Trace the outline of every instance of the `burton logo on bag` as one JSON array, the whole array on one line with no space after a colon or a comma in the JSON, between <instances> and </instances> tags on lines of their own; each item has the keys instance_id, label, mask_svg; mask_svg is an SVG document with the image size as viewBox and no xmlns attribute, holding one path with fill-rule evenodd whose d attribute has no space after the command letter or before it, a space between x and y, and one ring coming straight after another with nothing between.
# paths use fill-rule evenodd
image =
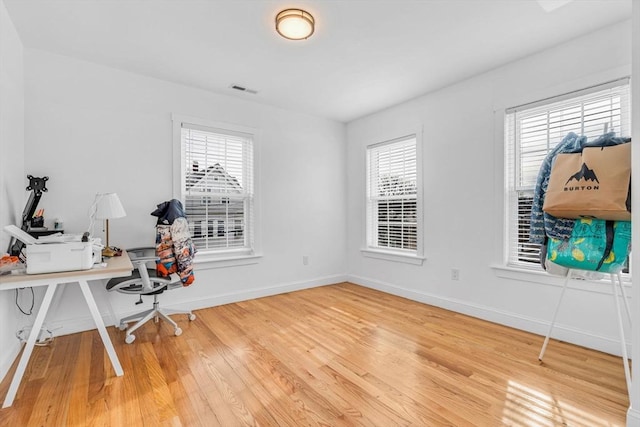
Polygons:
<instances>
[{"instance_id":1,"label":"burton logo on bag","mask_svg":"<svg viewBox=\"0 0 640 427\"><path fill-rule=\"evenodd\" d=\"M582 166L578 172L570 176L570 177L565 184L564 191L594 190L599 190L599 186L595 184L596 183L600 183L593 169L591 169L585 164L587 163L582 163ZM596 181L593 185L577 185L581 180L585 182L592 181ZM576 181L576 186L568 186L572 179Z\"/></svg>"}]
</instances>

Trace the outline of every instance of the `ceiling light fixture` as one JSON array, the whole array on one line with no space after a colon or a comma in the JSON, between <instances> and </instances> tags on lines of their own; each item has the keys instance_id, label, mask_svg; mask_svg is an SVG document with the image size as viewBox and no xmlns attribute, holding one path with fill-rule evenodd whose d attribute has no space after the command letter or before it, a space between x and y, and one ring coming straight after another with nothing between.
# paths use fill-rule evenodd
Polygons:
<instances>
[{"instance_id":1,"label":"ceiling light fixture","mask_svg":"<svg viewBox=\"0 0 640 427\"><path fill-rule=\"evenodd\" d=\"M283 37L292 40L301 40L306 39L314 33L315 21L312 15L305 11L300 9L287 9L278 13L275 20L276 26L276 31Z\"/></svg>"}]
</instances>

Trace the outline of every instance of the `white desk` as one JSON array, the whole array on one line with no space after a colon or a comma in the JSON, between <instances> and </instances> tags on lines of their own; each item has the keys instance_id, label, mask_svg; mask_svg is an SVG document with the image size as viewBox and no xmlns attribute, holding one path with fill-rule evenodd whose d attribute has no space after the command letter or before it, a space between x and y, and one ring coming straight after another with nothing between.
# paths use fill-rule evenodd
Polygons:
<instances>
[{"instance_id":1,"label":"white desk","mask_svg":"<svg viewBox=\"0 0 640 427\"><path fill-rule=\"evenodd\" d=\"M55 292L59 285L67 283L78 283L91 313L111 362L117 376L123 376L123 371L112 343L110 339L99 311L88 284L88 280L97 280L129 276L132 272L133 266L127 253L123 251L122 256L110 258L106 267L98 267L88 270L29 275L25 273L0 276L0 290L12 290L18 288L28 287L47 286L46 292L23 351L16 371L14 375L3 404L3 408L11 406L31 355L37 338L51 304Z\"/></svg>"}]
</instances>

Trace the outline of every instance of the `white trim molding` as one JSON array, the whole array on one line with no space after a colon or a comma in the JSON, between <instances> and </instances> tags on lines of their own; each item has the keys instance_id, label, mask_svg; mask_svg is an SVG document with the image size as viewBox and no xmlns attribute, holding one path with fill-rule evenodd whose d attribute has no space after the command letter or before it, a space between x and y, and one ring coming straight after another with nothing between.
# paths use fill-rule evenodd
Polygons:
<instances>
[{"instance_id":1,"label":"white trim molding","mask_svg":"<svg viewBox=\"0 0 640 427\"><path fill-rule=\"evenodd\" d=\"M366 249L362 248L361 251L362 255L366 257L384 260L388 261L406 263L416 265L422 265L426 258L422 256L417 255L413 253L404 254L398 251L387 251L376 249L368 248Z\"/></svg>"},{"instance_id":2,"label":"white trim molding","mask_svg":"<svg viewBox=\"0 0 640 427\"><path fill-rule=\"evenodd\" d=\"M338 274L308 280L276 284L271 286L257 287L236 292L231 292L204 297L200 297L174 302L166 301L162 303L164 308L180 310L196 310L214 307L221 305L254 299L323 286L330 285L347 281L347 276ZM86 316L51 322L49 328L57 332L55 336L60 336L95 329L95 324L90 315ZM120 319L129 315L135 314L138 310L123 312L114 312L109 302L106 307L102 307L101 316L106 326L118 325Z\"/></svg>"},{"instance_id":3,"label":"white trim molding","mask_svg":"<svg viewBox=\"0 0 640 427\"><path fill-rule=\"evenodd\" d=\"M640 410L631 407L628 409L627 416L627 427L640 427Z\"/></svg>"},{"instance_id":4,"label":"white trim molding","mask_svg":"<svg viewBox=\"0 0 640 427\"><path fill-rule=\"evenodd\" d=\"M349 282L394 295L484 320L540 335L540 346L542 344L549 325L549 319L538 319L520 315L515 313L497 309L479 304L475 304L453 298L444 297L430 293L406 288L399 285L383 282L373 279L360 276L350 275L346 278ZM621 352L619 339L593 334L588 331L572 328L557 324L554 329L553 338L600 351L619 356ZM531 357L537 357L536 353Z\"/></svg>"}]
</instances>

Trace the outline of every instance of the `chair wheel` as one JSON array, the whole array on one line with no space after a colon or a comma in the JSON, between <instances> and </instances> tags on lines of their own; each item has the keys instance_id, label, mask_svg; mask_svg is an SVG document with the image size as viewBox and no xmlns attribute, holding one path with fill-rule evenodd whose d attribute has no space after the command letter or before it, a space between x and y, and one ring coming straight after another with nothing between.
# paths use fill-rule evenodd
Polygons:
<instances>
[{"instance_id":1,"label":"chair wheel","mask_svg":"<svg viewBox=\"0 0 640 427\"><path fill-rule=\"evenodd\" d=\"M127 323L120 323L120 325L118 327L119 330L122 331L126 330L128 325Z\"/></svg>"},{"instance_id":2,"label":"chair wheel","mask_svg":"<svg viewBox=\"0 0 640 427\"><path fill-rule=\"evenodd\" d=\"M196 315L191 313L190 313L188 318L189 318L190 321L192 321L196 319Z\"/></svg>"},{"instance_id":3,"label":"chair wheel","mask_svg":"<svg viewBox=\"0 0 640 427\"><path fill-rule=\"evenodd\" d=\"M125 337L125 343L129 344L133 343L136 337L135 336L135 335L130 334Z\"/></svg>"},{"instance_id":4,"label":"chair wheel","mask_svg":"<svg viewBox=\"0 0 640 427\"><path fill-rule=\"evenodd\" d=\"M180 336L182 333L183 332L181 328L177 327L174 332L175 336Z\"/></svg>"}]
</instances>

